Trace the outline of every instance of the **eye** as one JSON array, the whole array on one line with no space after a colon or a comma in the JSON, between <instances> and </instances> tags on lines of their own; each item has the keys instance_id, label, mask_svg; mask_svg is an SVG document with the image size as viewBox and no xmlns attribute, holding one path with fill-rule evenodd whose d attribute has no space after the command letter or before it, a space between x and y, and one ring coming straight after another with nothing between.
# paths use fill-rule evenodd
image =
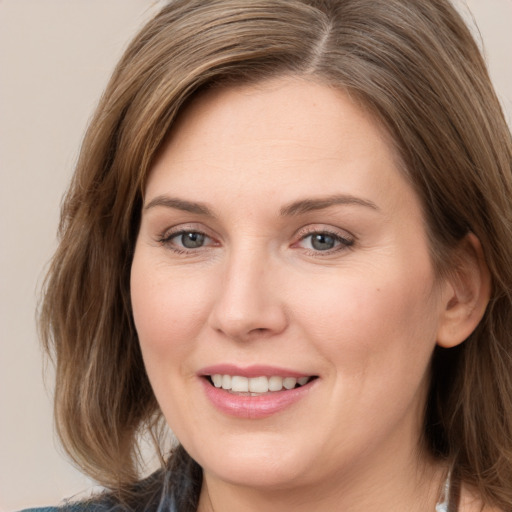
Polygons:
<instances>
[{"instance_id":1,"label":"eye","mask_svg":"<svg viewBox=\"0 0 512 512\"><path fill-rule=\"evenodd\" d=\"M184 232L173 237L177 242L185 248L190 249L195 249L203 246L207 237L203 233L195 232Z\"/></svg>"},{"instance_id":2,"label":"eye","mask_svg":"<svg viewBox=\"0 0 512 512\"><path fill-rule=\"evenodd\" d=\"M354 244L353 240L339 234L326 231L315 231L302 236L297 245L308 250L316 252L335 252L349 247Z\"/></svg>"},{"instance_id":3,"label":"eye","mask_svg":"<svg viewBox=\"0 0 512 512\"><path fill-rule=\"evenodd\" d=\"M205 246L212 245L213 241L211 238L204 233L193 230L182 230L180 231L171 233L162 237L160 241L162 244L170 246L175 251L200 249Z\"/></svg>"}]
</instances>

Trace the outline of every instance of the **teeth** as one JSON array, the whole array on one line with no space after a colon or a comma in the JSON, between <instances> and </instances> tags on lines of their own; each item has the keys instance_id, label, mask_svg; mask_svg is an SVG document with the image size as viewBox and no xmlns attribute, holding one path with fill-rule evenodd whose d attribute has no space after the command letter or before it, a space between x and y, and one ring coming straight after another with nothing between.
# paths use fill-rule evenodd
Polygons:
<instances>
[{"instance_id":1,"label":"teeth","mask_svg":"<svg viewBox=\"0 0 512 512\"><path fill-rule=\"evenodd\" d=\"M269 388L269 379L266 377L257 377L253 378L250 378L248 383L249 391L257 393L264 393L268 392Z\"/></svg>"},{"instance_id":2,"label":"teeth","mask_svg":"<svg viewBox=\"0 0 512 512\"><path fill-rule=\"evenodd\" d=\"M284 387L289 390L289 389L293 389L296 385L297 384L297 380L296 378L288 377L283 379L283 387Z\"/></svg>"},{"instance_id":3,"label":"teeth","mask_svg":"<svg viewBox=\"0 0 512 512\"><path fill-rule=\"evenodd\" d=\"M230 391L237 393L254 393L258 394L277 391L284 389L289 390L295 388L297 385L302 386L306 384L310 381L311 377L302 377L298 378L274 376L268 377L263 376L250 378L238 376L216 374L210 376L215 387Z\"/></svg>"},{"instance_id":4,"label":"teeth","mask_svg":"<svg viewBox=\"0 0 512 512\"><path fill-rule=\"evenodd\" d=\"M239 376L233 376L231 379L231 390L235 392L248 392L249 390L249 379L245 377Z\"/></svg>"},{"instance_id":5,"label":"teeth","mask_svg":"<svg viewBox=\"0 0 512 512\"><path fill-rule=\"evenodd\" d=\"M230 375L223 375L222 378L222 388L226 390L230 390L231 388L231 383L232 379Z\"/></svg>"},{"instance_id":6,"label":"teeth","mask_svg":"<svg viewBox=\"0 0 512 512\"><path fill-rule=\"evenodd\" d=\"M282 378L278 376L273 376L268 379L269 383L268 384L269 391L279 391L282 389L283 385L283 378Z\"/></svg>"}]
</instances>

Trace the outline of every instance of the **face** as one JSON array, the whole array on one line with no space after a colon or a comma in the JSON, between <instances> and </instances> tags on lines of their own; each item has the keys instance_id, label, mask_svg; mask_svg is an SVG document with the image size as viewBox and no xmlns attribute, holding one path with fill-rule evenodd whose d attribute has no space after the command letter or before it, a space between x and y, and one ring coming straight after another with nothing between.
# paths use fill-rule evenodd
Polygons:
<instances>
[{"instance_id":1,"label":"face","mask_svg":"<svg viewBox=\"0 0 512 512\"><path fill-rule=\"evenodd\" d=\"M344 93L314 82L283 79L252 86L212 91L196 100L180 119L149 175L131 275L133 312L148 375L164 416L179 440L204 469L205 477L235 484L281 488L325 482L344 475L353 479L376 470L401 471L411 464L419 442L429 366L443 307L442 288L432 268L419 200L399 171L399 161L383 129Z\"/></svg>"}]
</instances>

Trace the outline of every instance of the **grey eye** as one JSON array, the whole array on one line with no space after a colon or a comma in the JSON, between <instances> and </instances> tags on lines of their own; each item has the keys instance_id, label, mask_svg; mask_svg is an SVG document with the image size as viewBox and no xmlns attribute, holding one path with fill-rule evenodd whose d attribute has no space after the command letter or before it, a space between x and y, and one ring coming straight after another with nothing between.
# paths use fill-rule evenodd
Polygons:
<instances>
[{"instance_id":1,"label":"grey eye","mask_svg":"<svg viewBox=\"0 0 512 512\"><path fill-rule=\"evenodd\" d=\"M180 254L187 253L187 251L194 253L207 248L217 246L216 242L204 232L191 229L184 229L172 232L161 237L159 241L163 246Z\"/></svg>"},{"instance_id":2,"label":"grey eye","mask_svg":"<svg viewBox=\"0 0 512 512\"><path fill-rule=\"evenodd\" d=\"M177 237L181 245L185 248L189 249L193 249L201 247L204 245L206 237L204 234L197 232L183 232Z\"/></svg>"},{"instance_id":3,"label":"grey eye","mask_svg":"<svg viewBox=\"0 0 512 512\"><path fill-rule=\"evenodd\" d=\"M353 245L353 239L327 231L321 231L319 230L306 235L302 237L297 245L303 248L318 253L327 253L336 252L347 248Z\"/></svg>"},{"instance_id":4,"label":"grey eye","mask_svg":"<svg viewBox=\"0 0 512 512\"><path fill-rule=\"evenodd\" d=\"M320 251L324 251L332 249L336 246L337 240L335 237L326 233L317 233L312 235L311 236L311 247L316 250Z\"/></svg>"}]
</instances>

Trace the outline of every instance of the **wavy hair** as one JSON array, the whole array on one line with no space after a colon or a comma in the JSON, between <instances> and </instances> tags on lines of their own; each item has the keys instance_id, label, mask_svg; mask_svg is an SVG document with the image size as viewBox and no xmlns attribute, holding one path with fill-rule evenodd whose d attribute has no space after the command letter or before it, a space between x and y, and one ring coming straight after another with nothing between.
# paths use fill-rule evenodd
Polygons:
<instances>
[{"instance_id":1,"label":"wavy hair","mask_svg":"<svg viewBox=\"0 0 512 512\"><path fill-rule=\"evenodd\" d=\"M172 0L131 42L115 70L86 133L74 177L63 204L60 228L60 243L46 278L40 313L41 341L56 363L55 415L58 432L69 455L86 473L124 497L139 479L138 438L144 430L156 431L162 418L145 371L130 306L129 276L147 175L157 152L176 119L194 97L209 86L226 87L288 75L308 77L346 91L372 112L389 132L404 162L404 171L423 204L433 261L440 273L450 267L450 251L471 231L479 238L492 278L492 298L482 321L466 342L453 349L436 348L433 358L431 386L424 420L424 442L432 455L450 464L454 474L479 491L484 501L510 511L512 507L512 229L512 139L478 47L458 13L447 0ZM190 468L194 485L185 486L193 510L201 473L181 447L170 465Z\"/></svg>"}]
</instances>

